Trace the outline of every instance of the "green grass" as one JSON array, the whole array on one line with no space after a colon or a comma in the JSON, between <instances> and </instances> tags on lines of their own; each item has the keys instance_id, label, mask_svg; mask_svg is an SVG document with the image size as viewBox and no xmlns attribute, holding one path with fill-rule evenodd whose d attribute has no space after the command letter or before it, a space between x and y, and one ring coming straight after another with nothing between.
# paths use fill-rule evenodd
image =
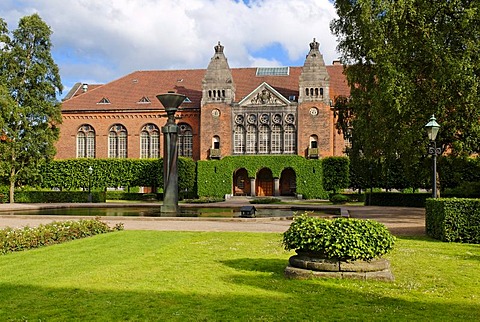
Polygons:
<instances>
[{"instance_id":1,"label":"green grass","mask_svg":"<svg viewBox=\"0 0 480 322\"><path fill-rule=\"evenodd\" d=\"M383 282L327 279L313 280L287 280L282 276L290 254L281 248L281 235L270 233L218 233L139 231L121 231L34 250L0 256L0 321L86 321L90 320L109 321L129 320L148 321L318 321L326 320L443 321L480 321L480 245L450 244L424 239L399 239L394 250L389 256L396 282Z\"/></svg>"}]
</instances>

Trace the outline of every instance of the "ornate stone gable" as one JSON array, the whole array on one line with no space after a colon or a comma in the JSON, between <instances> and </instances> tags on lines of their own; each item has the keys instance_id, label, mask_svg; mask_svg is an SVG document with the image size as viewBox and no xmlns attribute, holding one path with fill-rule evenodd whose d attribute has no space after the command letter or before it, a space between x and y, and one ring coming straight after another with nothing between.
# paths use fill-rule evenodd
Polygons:
<instances>
[{"instance_id":1,"label":"ornate stone gable","mask_svg":"<svg viewBox=\"0 0 480 322\"><path fill-rule=\"evenodd\" d=\"M290 105L290 101L283 96L270 85L264 82L260 85L253 91L239 102L240 107L256 107L260 106L279 107L284 107Z\"/></svg>"}]
</instances>

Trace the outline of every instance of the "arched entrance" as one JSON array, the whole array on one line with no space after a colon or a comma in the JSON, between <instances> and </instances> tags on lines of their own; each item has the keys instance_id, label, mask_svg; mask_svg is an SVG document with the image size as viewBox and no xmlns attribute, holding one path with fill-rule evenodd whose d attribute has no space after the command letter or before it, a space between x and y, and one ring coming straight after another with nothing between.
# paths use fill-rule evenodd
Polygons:
<instances>
[{"instance_id":1,"label":"arched entrance","mask_svg":"<svg viewBox=\"0 0 480 322\"><path fill-rule=\"evenodd\" d=\"M296 175L295 171L291 168L287 168L282 171L280 179L280 194L286 196L291 196L296 194Z\"/></svg>"},{"instance_id":2,"label":"arched entrance","mask_svg":"<svg viewBox=\"0 0 480 322\"><path fill-rule=\"evenodd\" d=\"M273 196L274 190L274 185L273 176L271 170L267 168L263 168L257 173L256 184L256 195L259 196Z\"/></svg>"},{"instance_id":3,"label":"arched entrance","mask_svg":"<svg viewBox=\"0 0 480 322\"><path fill-rule=\"evenodd\" d=\"M235 196L250 195L250 181L248 177L248 173L246 169L244 168L239 168L241 169L237 169L234 173L233 182L234 187L233 188L233 193Z\"/></svg>"}]
</instances>

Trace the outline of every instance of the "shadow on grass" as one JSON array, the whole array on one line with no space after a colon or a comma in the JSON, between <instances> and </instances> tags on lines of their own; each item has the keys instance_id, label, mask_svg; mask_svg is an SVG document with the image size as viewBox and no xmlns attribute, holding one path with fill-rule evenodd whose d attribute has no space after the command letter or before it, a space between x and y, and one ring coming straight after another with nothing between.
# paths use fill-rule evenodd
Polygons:
<instances>
[{"instance_id":1,"label":"shadow on grass","mask_svg":"<svg viewBox=\"0 0 480 322\"><path fill-rule=\"evenodd\" d=\"M95 320L99 321L116 320L175 320L184 321L239 320L283 321L332 320L434 320L438 318L442 320L480 320L480 305L461 305L440 299L436 302L421 300L414 301L381 296L379 292L366 292L336 281L316 280L299 281L295 280L287 280L276 274L272 277L267 277L263 274L249 275L233 275L229 281L234 284L257 288L257 291L241 292L222 290L217 293L207 289L205 293L166 291L116 291L72 288L45 288L35 286L0 284L0 320L52 320ZM278 265L278 261L261 261L256 264L252 262L245 267L261 267L265 269ZM237 262L230 264L238 266ZM279 269L275 268L274 273Z\"/></svg>"}]
</instances>

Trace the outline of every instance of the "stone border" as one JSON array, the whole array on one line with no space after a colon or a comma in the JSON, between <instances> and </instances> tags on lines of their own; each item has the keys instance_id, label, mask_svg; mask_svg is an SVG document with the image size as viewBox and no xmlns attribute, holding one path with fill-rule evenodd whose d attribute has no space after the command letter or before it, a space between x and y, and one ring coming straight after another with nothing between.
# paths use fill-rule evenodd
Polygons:
<instances>
[{"instance_id":1,"label":"stone border","mask_svg":"<svg viewBox=\"0 0 480 322\"><path fill-rule=\"evenodd\" d=\"M344 272L322 271L316 271L287 266L284 273L287 278L294 279L301 279L324 278L332 278L368 280L389 281L393 281L394 277L390 270L386 270L374 272Z\"/></svg>"},{"instance_id":2,"label":"stone border","mask_svg":"<svg viewBox=\"0 0 480 322\"><path fill-rule=\"evenodd\" d=\"M394 277L390 270L390 262L385 259L375 259L371 261L350 261L352 262L334 260L317 257L309 254L300 254L290 257L289 262L290 265L285 269L285 274L286 278L304 279L320 277L347 278L367 280L372 280L393 281Z\"/></svg>"}]
</instances>

